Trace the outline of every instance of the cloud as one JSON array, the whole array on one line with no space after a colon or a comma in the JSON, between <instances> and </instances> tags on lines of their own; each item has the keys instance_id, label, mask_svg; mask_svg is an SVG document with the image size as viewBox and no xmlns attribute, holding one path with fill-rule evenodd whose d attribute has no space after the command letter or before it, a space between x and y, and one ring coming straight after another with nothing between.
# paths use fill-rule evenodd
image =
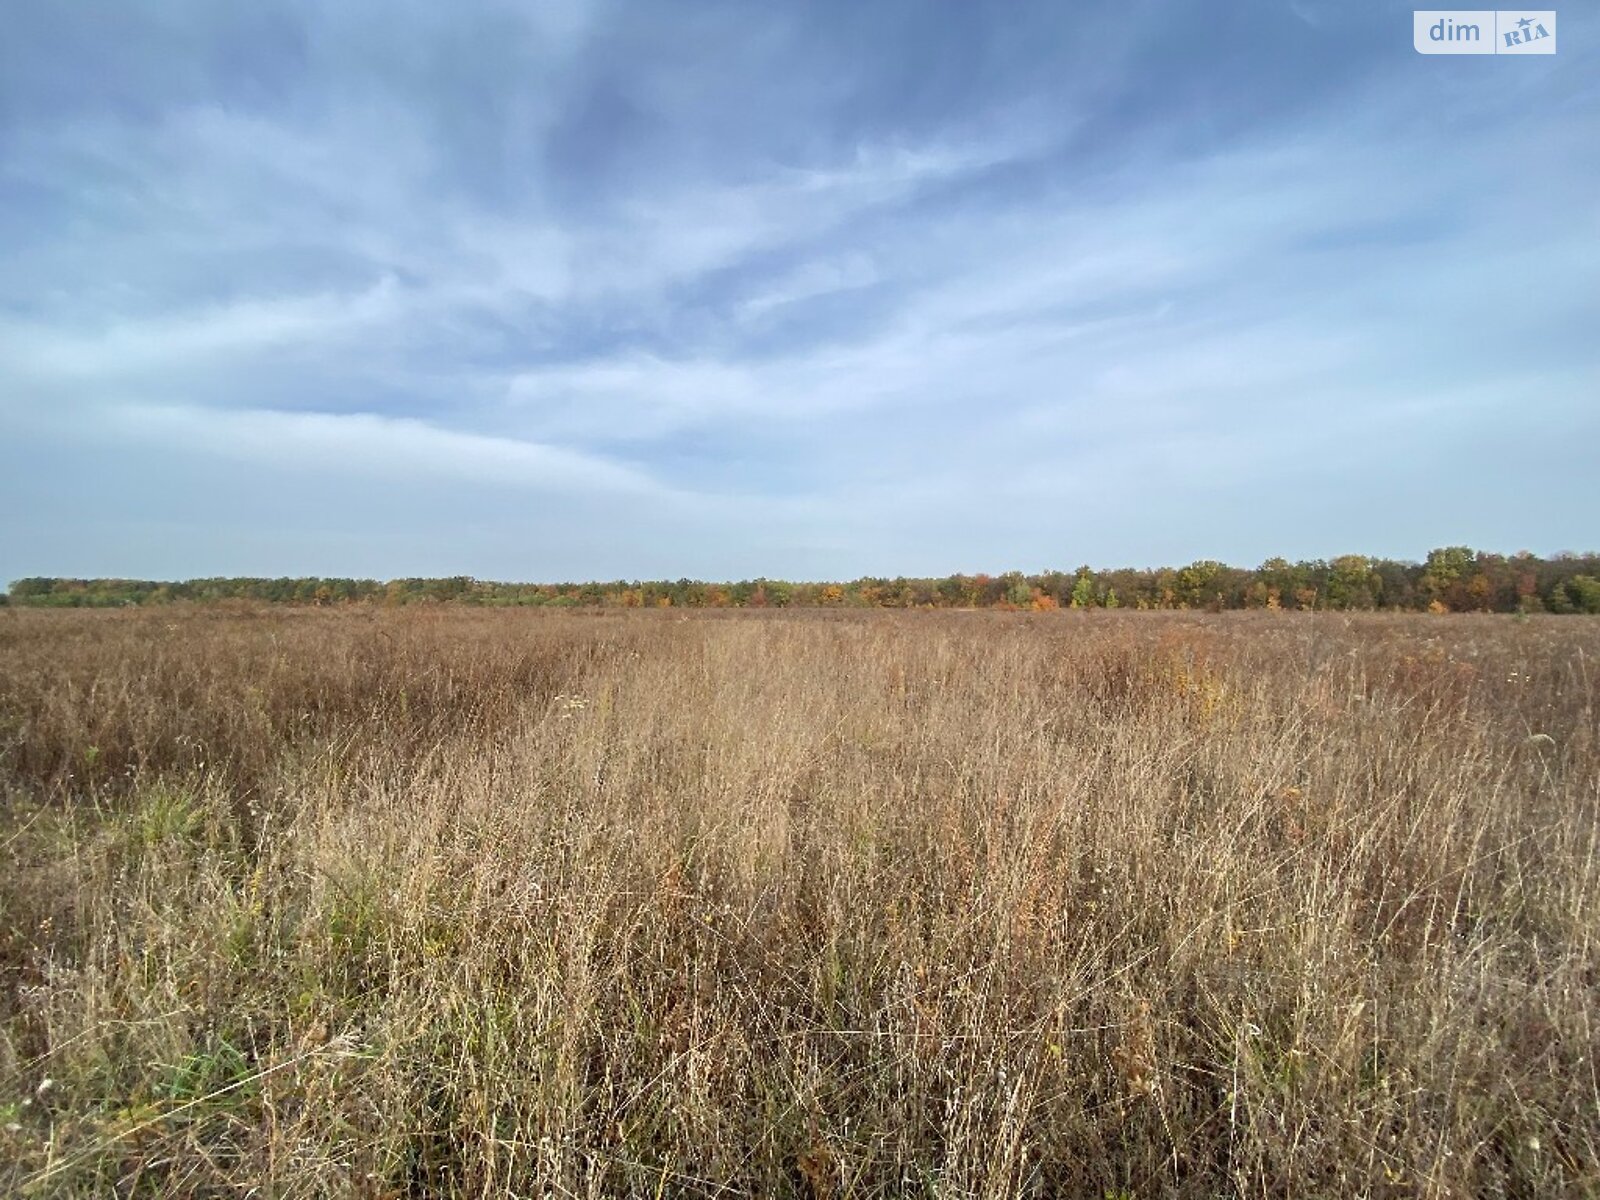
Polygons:
<instances>
[{"instance_id":1,"label":"cloud","mask_svg":"<svg viewBox=\"0 0 1600 1200\"><path fill-rule=\"evenodd\" d=\"M392 276L352 295L316 294L267 299L250 298L179 314L119 320L98 331L75 331L25 324L0 326L0 347L10 360L10 368L27 377L59 381L124 380L201 362L222 360L237 365L273 351L309 343L348 340L363 330L397 319L405 302Z\"/></svg>"},{"instance_id":2,"label":"cloud","mask_svg":"<svg viewBox=\"0 0 1600 1200\"><path fill-rule=\"evenodd\" d=\"M421 421L367 414L296 413L135 405L107 408L96 415L98 436L185 450L209 457L345 476L374 477L405 485L450 481L550 492L613 493L661 500L671 495L643 473L629 466L556 446L442 429Z\"/></svg>"},{"instance_id":3,"label":"cloud","mask_svg":"<svg viewBox=\"0 0 1600 1200\"><path fill-rule=\"evenodd\" d=\"M579 574L585 546L621 545L618 511L643 498L627 553L718 574L928 570L1088 557L1107 562L1324 546L1381 550L1367 510L1246 503L1300 474L1394 495L1385 471L1488 530L1505 528L1505 506L1558 543L1578 541L1600 511L1543 493L1535 462L1498 462L1484 431L1501 421L1546 429L1554 457L1579 440L1599 367L1594 139L1600 129L1582 49L1593 20L1575 12L1560 56L1518 63L1487 89L1472 60L1421 62L1382 14L1310 0L1201 14L1152 0L1101 13L1022 3L1002 18L968 6L909 16L889 6L631 9L607 4L264 8L250 18L207 7L94 22L41 10L17 21L0 64L0 433L14 447L11 487L38 490L45 443L160 465L164 485L119 484L118 502L136 512L188 487L197 547L217 463L248 479L393 480L443 512L461 495L595 499L558 531ZM407 526L330 490L327 518L371 537L404 573ZM90 509L30 518L73 545L126 547ZM522 561L520 534L508 527L461 565L483 575ZM282 547L267 515L247 516L241 544Z\"/></svg>"}]
</instances>

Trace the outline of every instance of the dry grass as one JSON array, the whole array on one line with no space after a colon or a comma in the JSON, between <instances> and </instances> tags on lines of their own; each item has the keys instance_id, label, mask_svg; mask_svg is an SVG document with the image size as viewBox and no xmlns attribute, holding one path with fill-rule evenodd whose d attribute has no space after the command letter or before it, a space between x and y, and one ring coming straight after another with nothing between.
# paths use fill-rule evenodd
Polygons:
<instances>
[{"instance_id":1,"label":"dry grass","mask_svg":"<svg viewBox=\"0 0 1600 1200\"><path fill-rule=\"evenodd\" d=\"M0 1191L22 1195L1016 1195L1567 1195L1600 1193L1600 1093L1596 1073L1600 907L1600 622L1566 619L1110 614L626 615L209 609L0 616Z\"/></svg>"}]
</instances>

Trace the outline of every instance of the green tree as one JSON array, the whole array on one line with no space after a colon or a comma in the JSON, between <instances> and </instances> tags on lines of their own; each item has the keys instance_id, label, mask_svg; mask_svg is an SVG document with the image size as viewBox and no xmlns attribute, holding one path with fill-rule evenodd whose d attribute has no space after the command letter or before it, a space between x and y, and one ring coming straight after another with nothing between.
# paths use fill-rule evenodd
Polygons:
<instances>
[{"instance_id":1,"label":"green tree","mask_svg":"<svg viewBox=\"0 0 1600 1200\"><path fill-rule=\"evenodd\" d=\"M1374 607L1374 588L1377 581L1369 559L1362 555L1345 555L1334 559L1330 565L1327 589L1329 606L1338 609L1368 609Z\"/></svg>"},{"instance_id":2,"label":"green tree","mask_svg":"<svg viewBox=\"0 0 1600 1200\"><path fill-rule=\"evenodd\" d=\"M1211 560L1200 560L1178 570L1174 589L1179 603L1186 607L1220 607L1222 600L1221 579L1225 570L1222 563Z\"/></svg>"},{"instance_id":3,"label":"green tree","mask_svg":"<svg viewBox=\"0 0 1600 1200\"><path fill-rule=\"evenodd\" d=\"M1589 614L1600 614L1600 578L1584 575L1577 575L1566 582L1565 590L1572 611Z\"/></svg>"},{"instance_id":4,"label":"green tree","mask_svg":"<svg viewBox=\"0 0 1600 1200\"><path fill-rule=\"evenodd\" d=\"M1075 609L1087 608L1096 604L1096 593L1094 576L1086 569L1079 573L1071 593L1070 606Z\"/></svg>"},{"instance_id":5,"label":"green tree","mask_svg":"<svg viewBox=\"0 0 1600 1200\"><path fill-rule=\"evenodd\" d=\"M1004 586L1002 597L1004 603L1017 608L1025 609L1031 606L1033 590L1026 578L1021 572L1011 571L1000 578Z\"/></svg>"}]
</instances>

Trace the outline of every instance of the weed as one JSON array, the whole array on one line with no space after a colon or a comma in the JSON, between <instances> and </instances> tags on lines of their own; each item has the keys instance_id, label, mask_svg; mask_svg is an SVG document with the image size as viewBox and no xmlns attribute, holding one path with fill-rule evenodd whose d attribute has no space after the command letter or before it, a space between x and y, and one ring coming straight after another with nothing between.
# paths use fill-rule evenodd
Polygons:
<instances>
[{"instance_id":1,"label":"weed","mask_svg":"<svg viewBox=\"0 0 1600 1200\"><path fill-rule=\"evenodd\" d=\"M12 613L0 640L0 1193L24 1195L716 1195L853 1196L1578 1195L1600 1193L1594 1014L1600 1010L1600 752L1593 675L1600 625L1577 618L1239 613L591 613L241 609Z\"/></svg>"}]
</instances>

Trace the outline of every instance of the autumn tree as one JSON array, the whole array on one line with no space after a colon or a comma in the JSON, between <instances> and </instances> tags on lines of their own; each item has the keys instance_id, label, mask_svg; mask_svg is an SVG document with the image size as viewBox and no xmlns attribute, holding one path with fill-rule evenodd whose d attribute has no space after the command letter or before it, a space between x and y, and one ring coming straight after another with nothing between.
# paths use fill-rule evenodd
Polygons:
<instances>
[{"instance_id":1,"label":"autumn tree","mask_svg":"<svg viewBox=\"0 0 1600 1200\"><path fill-rule=\"evenodd\" d=\"M1219 608L1223 605L1220 581L1225 569L1222 563L1211 560L1200 560L1178 570L1173 589L1179 604L1190 608L1208 607Z\"/></svg>"},{"instance_id":2,"label":"autumn tree","mask_svg":"<svg viewBox=\"0 0 1600 1200\"><path fill-rule=\"evenodd\" d=\"M1465 545L1434 549L1428 554L1422 577L1422 587L1430 599L1450 609L1458 609L1466 606L1465 583L1474 566L1474 551Z\"/></svg>"},{"instance_id":3,"label":"autumn tree","mask_svg":"<svg viewBox=\"0 0 1600 1200\"><path fill-rule=\"evenodd\" d=\"M1327 587L1328 606L1338 609L1369 609L1375 607L1374 589L1375 579L1367 556L1351 554L1335 558L1330 565Z\"/></svg>"}]
</instances>

